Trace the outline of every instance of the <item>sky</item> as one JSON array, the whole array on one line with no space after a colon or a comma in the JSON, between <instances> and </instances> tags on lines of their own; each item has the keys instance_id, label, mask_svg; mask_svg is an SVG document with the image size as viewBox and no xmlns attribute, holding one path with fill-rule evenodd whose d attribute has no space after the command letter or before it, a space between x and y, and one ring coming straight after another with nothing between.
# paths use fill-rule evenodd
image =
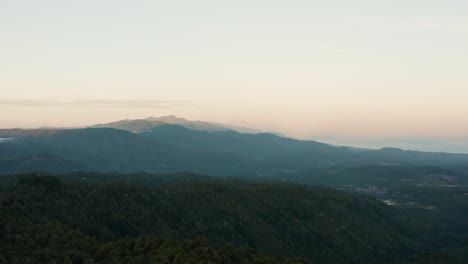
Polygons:
<instances>
[{"instance_id":1,"label":"sky","mask_svg":"<svg viewBox=\"0 0 468 264\"><path fill-rule=\"evenodd\" d=\"M0 0L0 127L81 126L130 118L141 118L174 114L185 118L241 125L268 131L277 131L298 138L387 138L392 137L419 138L458 138L468 136L468 0L331 0L325 1L303 0L165 1L82 0L78 1L52 0Z\"/></svg>"}]
</instances>

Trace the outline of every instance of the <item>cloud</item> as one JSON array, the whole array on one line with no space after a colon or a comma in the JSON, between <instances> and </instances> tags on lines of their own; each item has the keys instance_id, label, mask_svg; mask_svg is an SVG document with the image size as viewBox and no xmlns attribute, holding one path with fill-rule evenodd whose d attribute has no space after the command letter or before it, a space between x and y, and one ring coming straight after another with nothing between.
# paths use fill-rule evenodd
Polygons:
<instances>
[{"instance_id":1,"label":"cloud","mask_svg":"<svg viewBox=\"0 0 468 264\"><path fill-rule=\"evenodd\" d=\"M4 99L0 99L0 106L27 107L83 107L106 108L167 108L195 105L198 103L193 101L171 100L81 100L63 101L41 100L26 100Z\"/></svg>"}]
</instances>

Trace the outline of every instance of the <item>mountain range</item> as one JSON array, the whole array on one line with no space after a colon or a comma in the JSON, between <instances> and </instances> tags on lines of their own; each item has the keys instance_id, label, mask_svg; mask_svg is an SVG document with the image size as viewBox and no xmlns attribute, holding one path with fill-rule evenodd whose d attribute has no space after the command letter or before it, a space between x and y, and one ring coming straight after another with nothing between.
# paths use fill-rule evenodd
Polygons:
<instances>
[{"instance_id":1,"label":"mountain range","mask_svg":"<svg viewBox=\"0 0 468 264\"><path fill-rule=\"evenodd\" d=\"M385 148L377 150L334 146L314 141L305 141L288 138L269 133L262 133L256 130L200 121L191 121L173 116L168 117L125 120L104 124L93 125L87 128L65 129L0 129L0 138L9 138L0 142L0 174L12 174L30 172L65 173L74 171L121 172L126 173L140 171L159 173L170 173L186 171L211 175L242 175L273 176L281 173L303 171L314 168L340 166L384 165L389 166L401 165L468 166L468 155L462 154L437 153L401 150L394 148Z\"/></svg>"}]
</instances>

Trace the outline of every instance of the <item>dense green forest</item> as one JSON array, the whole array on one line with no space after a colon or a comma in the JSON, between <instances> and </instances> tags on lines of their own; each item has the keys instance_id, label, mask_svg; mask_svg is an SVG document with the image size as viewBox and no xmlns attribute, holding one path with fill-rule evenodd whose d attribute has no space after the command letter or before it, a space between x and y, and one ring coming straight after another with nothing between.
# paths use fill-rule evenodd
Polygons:
<instances>
[{"instance_id":1,"label":"dense green forest","mask_svg":"<svg viewBox=\"0 0 468 264\"><path fill-rule=\"evenodd\" d=\"M391 207L372 197L327 188L281 183L249 182L231 179L218 179L187 174L169 176L94 174L81 173L59 178L54 177L22 176L16 183L0 193L0 263L362 263L428 263L427 259L436 263L463 263L466 243L466 232L451 229L433 213L423 209ZM4 176L1 182L12 182L12 178Z\"/></svg>"}]
</instances>

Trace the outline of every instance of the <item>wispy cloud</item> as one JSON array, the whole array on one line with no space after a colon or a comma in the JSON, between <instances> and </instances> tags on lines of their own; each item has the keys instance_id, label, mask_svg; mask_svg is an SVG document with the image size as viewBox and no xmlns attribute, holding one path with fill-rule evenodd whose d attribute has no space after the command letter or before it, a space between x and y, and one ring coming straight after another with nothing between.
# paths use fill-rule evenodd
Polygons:
<instances>
[{"instance_id":1,"label":"wispy cloud","mask_svg":"<svg viewBox=\"0 0 468 264\"><path fill-rule=\"evenodd\" d=\"M88 107L111 108L165 108L185 106L195 105L198 103L194 101L168 100L80 100L64 101L42 100L26 100L4 99L0 99L0 106L29 107Z\"/></svg>"}]
</instances>

